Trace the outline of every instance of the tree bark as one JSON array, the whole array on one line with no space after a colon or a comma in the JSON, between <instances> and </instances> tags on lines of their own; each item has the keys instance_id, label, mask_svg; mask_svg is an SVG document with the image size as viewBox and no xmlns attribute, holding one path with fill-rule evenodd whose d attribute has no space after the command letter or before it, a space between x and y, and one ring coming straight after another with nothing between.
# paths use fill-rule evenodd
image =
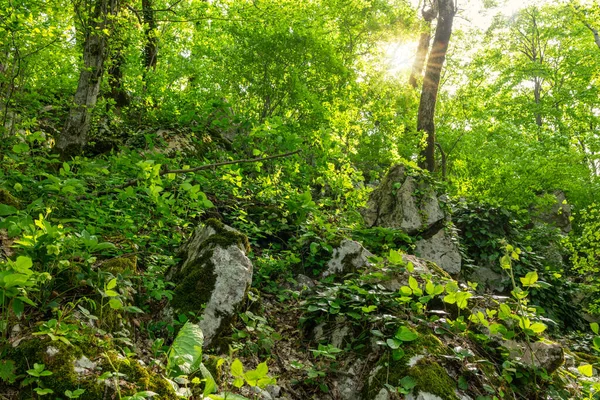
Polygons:
<instances>
[{"instance_id":1,"label":"tree bark","mask_svg":"<svg viewBox=\"0 0 600 400\"><path fill-rule=\"evenodd\" d=\"M409 83L415 90L418 86L419 78L422 74L428 50L429 50L431 24L429 22L424 31L421 33L419 41L414 64L413 63L411 74L409 78Z\"/></svg>"},{"instance_id":2,"label":"tree bark","mask_svg":"<svg viewBox=\"0 0 600 400\"><path fill-rule=\"evenodd\" d=\"M130 103L130 98L124 87L123 80L123 72L122 68L125 61L122 48L116 51L113 57L112 63L108 70L110 91L110 96L114 101L115 110L117 114L120 114L121 109L128 106Z\"/></svg>"},{"instance_id":3,"label":"tree bark","mask_svg":"<svg viewBox=\"0 0 600 400\"><path fill-rule=\"evenodd\" d=\"M74 102L64 127L56 142L55 151L59 153L62 159L79 154L87 143L92 111L96 104L104 71L104 66L107 55L107 45L108 37L106 30L110 31L112 14L116 13L118 0L96 0L94 8L89 16L89 23L86 30L83 48L83 66L81 70L77 88L74 98Z\"/></svg>"},{"instance_id":4,"label":"tree bark","mask_svg":"<svg viewBox=\"0 0 600 400\"><path fill-rule=\"evenodd\" d=\"M452 32L453 19L456 12L455 4L453 0L439 0L439 15L432 47L429 55L422 89L418 113L417 132L425 132L427 135L427 143L426 148L422 151L421 156L420 166L432 172L435 170L435 142L436 144L434 116L441 75L441 71L446 57L449 42Z\"/></svg>"},{"instance_id":5,"label":"tree bark","mask_svg":"<svg viewBox=\"0 0 600 400\"><path fill-rule=\"evenodd\" d=\"M157 61L157 40L156 33L157 25L155 17L155 11L153 8L152 0L142 0L142 10L145 27L145 31L146 41L144 49L144 63L146 70L155 69Z\"/></svg>"},{"instance_id":6,"label":"tree bark","mask_svg":"<svg viewBox=\"0 0 600 400\"><path fill-rule=\"evenodd\" d=\"M429 49L431 34L431 23L433 19L435 19L438 13L437 4L437 0L434 0L428 3L424 2L421 12L425 23L424 28L420 36L416 54L415 61L413 64L411 74L409 78L409 84L416 89L423 72L423 70Z\"/></svg>"},{"instance_id":7,"label":"tree bark","mask_svg":"<svg viewBox=\"0 0 600 400\"><path fill-rule=\"evenodd\" d=\"M597 29L596 29L588 23L584 21L584 23L586 26L592 33L594 37L594 40L599 49L600 47L600 35Z\"/></svg>"}]
</instances>

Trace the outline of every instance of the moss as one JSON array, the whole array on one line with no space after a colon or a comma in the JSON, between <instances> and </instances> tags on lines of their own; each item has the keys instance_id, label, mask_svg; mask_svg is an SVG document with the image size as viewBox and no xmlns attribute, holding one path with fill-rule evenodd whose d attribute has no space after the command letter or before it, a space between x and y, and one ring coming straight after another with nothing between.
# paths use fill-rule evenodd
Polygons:
<instances>
[{"instance_id":1,"label":"moss","mask_svg":"<svg viewBox=\"0 0 600 400\"><path fill-rule=\"evenodd\" d=\"M157 393L160 399L164 399L173 400L177 399L176 393L170 384L161 376L144 367L135 360L124 358L119 358L116 353L112 352L107 355L108 359L102 364L103 371L117 371L125 376L121 378L130 385L122 385L121 395L132 395L139 391L152 391Z\"/></svg>"},{"instance_id":2,"label":"moss","mask_svg":"<svg viewBox=\"0 0 600 400\"><path fill-rule=\"evenodd\" d=\"M136 272L137 266L137 257L133 256L129 257L119 257L111 259L106 261L102 264L101 269L115 275L129 271L133 273Z\"/></svg>"},{"instance_id":3,"label":"moss","mask_svg":"<svg viewBox=\"0 0 600 400\"><path fill-rule=\"evenodd\" d=\"M574 352L573 354L575 355L576 359L592 364L600 363L600 357L596 356L592 354L581 352Z\"/></svg>"},{"instance_id":4,"label":"moss","mask_svg":"<svg viewBox=\"0 0 600 400\"><path fill-rule=\"evenodd\" d=\"M18 208L20 207L20 203L18 199L11 195L7 190L0 188L0 204L3 204L11 206Z\"/></svg>"},{"instance_id":5,"label":"moss","mask_svg":"<svg viewBox=\"0 0 600 400\"><path fill-rule=\"evenodd\" d=\"M247 236L237 231L226 229L224 224L216 219L212 218L205 221L205 225L212 227L216 233L207 239L204 245L213 244L223 247L227 247L234 243L247 253L250 251L250 245Z\"/></svg>"},{"instance_id":6,"label":"moss","mask_svg":"<svg viewBox=\"0 0 600 400\"><path fill-rule=\"evenodd\" d=\"M434 271L436 276L443 277L443 278L452 279L450 275L444 270L435 263L430 261L426 261L426 264L428 268L432 271Z\"/></svg>"},{"instance_id":7,"label":"moss","mask_svg":"<svg viewBox=\"0 0 600 400\"><path fill-rule=\"evenodd\" d=\"M176 285L171 303L177 310L185 312L190 311L198 313L209 300L216 283L216 275L214 269L214 265L211 260L213 253L213 249L205 249L201 257L200 257L175 276L174 281Z\"/></svg>"},{"instance_id":8,"label":"moss","mask_svg":"<svg viewBox=\"0 0 600 400\"><path fill-rule=\"evenodd\" d=\"M415 356L422 356L427 357L450 354L451 352L435 335L428 333L420 333L419 338L412 342L405 343L403 348L404 352L404 356L399 360L393 360L390 353L380 358L380 361L376 367L376 372L370 377L368 382L363 389L363 394L367 400L373 400L386 383L396 387L401 379L409 375L416 379L416 376L420 370L413 371L417 366L411 368L408 364L411 358ZM435 394L428 385L423 385L423 390ZM457 397L447 397L439 396L445 399L449 399L453 400ZM416 390L419 390L418 385Z\"/></svg>"},{"instance_id":9,"label":"moss","mask_svg":"<svg viewBox=\"0 0 600 400\"><path fill-rule=\"evenodd\" d=\"M459 400L455 393L456 385L455 381L451 378L443 367L437 362L428 357L421 360L413 367L409 369L408 374L410 376L416 381L415 391L422 391L433 394L445 400Z\"/></svg>"},{"instance_id":10,"label":"moss","mask_svg":"<svg viewBox=\"0 0 600 400\"><path fill-rule=\"evenodd\" d=\"M34 338L20 343L18 347L10 351L7 358L14 360L16 365L16 373L27 377L26 371L33 368L33 363L41 363L45 365L45 369L51 371L52 375L41 378L44 387L54 390L55 395L62 396L66 390L86 389L80 400L93 400L103 398L104 388L97 380L95 376L79 376L74 369L74 361L83 355L81 348L67 345L59 341L53 341ZM22 390L20 394L23 398L31 398L32 393L28 390ZM48 353L48 348L53 348L57 350L54 355Z\"/></svg>"},{"instance_id":11,"label":"moss","mask_svg":"<svg viewBox=\"0 0 600 400\"><path fill-rule=\"evenodd\" d=\"M211 227L215 230L215 234L206 239L202 244L202 249L197 258L184 267L179 269L178 273L174 276L173 281L176 285L173 298L171 303L177 310L185 312L190 311L198 313L209 300L215 286L216 280L215 267L211 259L215 248L218 247L226 248L235 243L241 250L249 252L249 245L248 238L244 235L236 231L226 229L225 225L221 222L215 219L210 219L205 222L206 225Z\"/></svg>"}]
</instances>

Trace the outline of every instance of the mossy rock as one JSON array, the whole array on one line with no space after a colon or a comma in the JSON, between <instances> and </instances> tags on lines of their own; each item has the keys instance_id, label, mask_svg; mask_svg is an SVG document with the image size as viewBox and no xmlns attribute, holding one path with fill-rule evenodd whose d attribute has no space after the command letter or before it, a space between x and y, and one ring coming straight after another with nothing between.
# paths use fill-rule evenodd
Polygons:
<instances>
[{"instance_id":1,"label":"mossy rock","mask_svg":"<svg viewBox=\"0 0 600 400\"><path fill-rule=\"evenodd\" d=\"M384 354L373 370L363 389L363 394L367 400L374 400L386 383L393 386L398 386L401 379L410 376L416 381L415 393L422 391L433 394L445 400L458 400L455 392L456 382L448 376L447 372L436 360L437 356L448 355L452 352L433 334L421 333L418 339L412 342L406 342L403 348L405 353L401 360L393 360L390 353Z\"/></svg>"},{"instance_id":2,"label":"mossy rock","mask_svg":"<svg viewBox=\"0 0 600 400\"><path fill-rule=\"evenodd\" d=\"M148 390L158 393L161 399L177 400L177 396L168 381L158 374L142 366L137 361L120 358L112 351L106 356L100 353L92 343L85 346L68 345L62 342L38 338L32 338L22 342L15 348L8 351L6 358L15 361L15 374L27 377L27 370L32 369L35 363L44 364L46 370L51 371L52 375L42 377L41 381L44 388L52 389L55 396L62 398L67 390L85 389L85 392L78 398L82 400L93 400L114 398L117 394L111 381L98 381L99 376L104 373L117 371L125 375L120 378L120 391L122 396L132 395L139 391ZM36 397L33 391L35 384L20 388L19 393L21 399L28 399ZM82 371L76 371L77 360L82 360L84 356L90 357L86 360L91 367Z\"/></svg>"},{"instance_id":3,"label":"mossy rock","mask_svg":"<svg viewBox=\"0 0 600 400\"><path fill-rule=\"evenodd\" d=\"M15 208L19 208L20 204L19 200L9 193L7 190L0 188L0 204L3 204L15 207Z\"/></svg>"},{"instance_id":4,"label":"mossy rock","mask_svg":"<svg viewBox=\"0 0 600 400\"><path fill-rule=\"evenodd\" d=\"M247 237L239 232L214 219L210 219L203 225L198 227L190 239L180 250L181 262L167 273L167 278L176 284L171 305L178 313L192 313L198 316L203 315L200 325L205 335L205 346L213 345L212 338L224 338L223 332L231 323L241 308L251 284L253 267L246 254L250 249Z\"/></svg>"},{"instance_id":5,"label":"mossy rock","mask_svg":"<svg viewBox=\"0 0 600 400\"><path fill-rule=\"evenodd\" d=\"M118 371L118 373L124 375L121 379L127 382L125 385L121 384L121 395L132 395L139 391L151 391L157 393L159 399L174 400L178 398L171 384L162 376L141 365L138 361L118 356L115 352L109 352L101 365L103 371Z\"/></svg>"},{"instance_id":6,"label":"mossy rock","mask_svg":"<svg viewBox=\"0 0 600 400\"><path fill-rule=\"evenodd\" d=\"M412 377L416 381L415 392L427 392L446 400L458 400L456 393L457 386L455 381L448 374L445 368L431 357L427 357L420 360L412 367L408 370L407 375Z\"/></svg>"},{"instance_id":7,"label":"mossy rock","mask_svg":"<svg viewBox=\"0 0 600 400\"><path fill-rule=\"evenodd\" d=\"M108 272L116 276L125 272L135 273L137 270L137 256L126 256L124 257L119 257L107 260L103 262L100 268L104 271Z\"/></svg>"},{"instance_id":8,"label":"mossy rock","mask_svg":"<svg viewBox=\"0 0 600 400\"><path fill-rule=\"evenodd\" d=\"M9 351L6 358L15 361L16 375L28 376L26 371L33 368L34 363L44 364L46 370L51 371L53 375L42 377L41 381L45 388L52 389L55 395L62 397L66 390L72 391L81 388L86 390L79 398L83 400L95 400L104 398L105 387L98 382L96 375L80 375L75 372L74 364L76 360L83 356L83 352L80 347L66 344L62 342L36 338L32 338L22 342L15 348ZM35 385L25 387L20 390L20 398L25 399L33 398L34 394L33 389Z\"/></svg>"}]
</instances>

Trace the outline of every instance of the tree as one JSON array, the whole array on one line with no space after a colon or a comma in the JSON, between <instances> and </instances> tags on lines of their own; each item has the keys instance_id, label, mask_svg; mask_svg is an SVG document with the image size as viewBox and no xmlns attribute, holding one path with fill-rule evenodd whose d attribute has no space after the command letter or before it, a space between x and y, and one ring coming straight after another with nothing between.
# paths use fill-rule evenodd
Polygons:
<instances>
[{"instance_id":1,"label":"tree","mask_svg":"<svg viewBox=\"0 0 600 400\"><path fill-rule=\"evenodd\" d=\"M409 79L410 86L416 89L418 86L419 78L421 77L429 49L431 34L431 22L437 17L438 11L437 6L438 8L437 0L424 1L421 12L424 22L422 31L419 40L415 59Z\"/></svg>"},{"instance_id":2,"label":"tree","mask_svg":"<svg viewBox=\"0 0 600 400\"><path fill-rule=\"evenodd\" d=\"M56 141L55 149L63 159L80 153L88 141L88 135L90 127L92 111L96 104L105 67L105 63L108 53L108 42L119 5L119 0L95 0L91 10L77 10L79 18L85 21L82 28L84 36L83 49L83 66L80 71L78 85L68 117L64 127Z\"/></svg>"},{"instance_id":3,"label":"tree","mask_svg":"<svg viewBox=\"0 0 600 400\"><path fill-rule=\"evenodd\" d=\"M441 75L441 71L445 60L450 38L452 33L453 20L456 13L456 6L453 0L439 0L438 3L439 12L435 35L430 53L428 58L426 71L423 83L418 114L417 131L427 133L427 144L421 155L420 166L432 172L435 170L435 150L436 142L434 116Z\"/></svg>"}]
</instances>

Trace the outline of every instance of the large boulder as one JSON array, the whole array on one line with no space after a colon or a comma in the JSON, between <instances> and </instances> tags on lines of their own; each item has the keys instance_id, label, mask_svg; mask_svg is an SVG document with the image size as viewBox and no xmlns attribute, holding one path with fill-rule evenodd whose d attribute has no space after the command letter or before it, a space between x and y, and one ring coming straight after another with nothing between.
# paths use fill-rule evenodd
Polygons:
<instances>
[{"instance_id":1,"label":"large boulder","mask_svg":"<svg viewBox=\"0 0 600 400\"><path fill-rule=\"evenodd\" d=\"M438 195L434 183L430 177L424 173L403 165L397 165L391 168L379 187L372 192L366 207L363 211L363 215L366 225L371 227L375 226L400 230L407 234L418 238L415 249L417 254L424 259L433 261L450 274L458 274L461 270L462 259L459 251L457 235L450 229L452 223L443 208L442 196Z\"/></svg>"},{"instance_id":2,"label":"large boulder","mask_svg":"<svg viewBox=\"0 0 600 400\"><path fill-rule=\"evenodd\" d=\"M358 242L351 240L342 240L339 246L334 248L332 257L328 262L327 267L322 276L325 277L332 275L343 275L355 272L359 269L370 266L369 258L374 256Z\"/></svg>"},{"instance_id":3,"label":"large boulder","mask_svg":"<svg viewBox=\"0 0 600 400\"><path fill-rule=\"evenodd\" d=\"M444 229L441 229L431 237L417 241L415 249L417 255L424 259L431 261L435 263L449 273L454 275L460 273L461 269L462 260L456 239L448 232Z\"/></svg>"},{"instance_id":4,"label":"large boulder","mask_svg":"<svg viewBox=\"0 0 600 400\"><path fill-rule=\"evenodd\" d=\"M428 230L436 224L444 221L445 215L440 206L437 194L432 184L424 174L414 173L403 165L399 164L391 168L379 187L372 192L363 215L367 226L372 227L376 226L400 229L410 235Z\"/></svg>"},{"instance_id":5,"label":"large boulder","mask_svg":"<svg viewBox=\"0 0 600 400\"><path fill-rule=\"evenodd\" d=\"M557 370L564 362L564 351L561 345L557 343L540 341L531 343L512 341L514 340L504 341L503 346L509 350L509 357L514 360L519 361L527 365L532 365L536 367L545 369L549 374Z\"/></svg>"},{"instance_id":6,"label":"large boulder","mask_svg":"<svg viewBox=\"0 0 600 400\"><path fill-rule=\"evenodd\" d=\"M202 316L199 325L205 336L204 346L208 347L229 327L232 320L239 311L252 281L253 265L245 254L250 250L246 236L216 220L212 219L197 228L191 238L180 250L181 262L169 271L166 277L176 284L171 305L176 310L182 312L190 311Z\"/></svg>"}]
</instances>

